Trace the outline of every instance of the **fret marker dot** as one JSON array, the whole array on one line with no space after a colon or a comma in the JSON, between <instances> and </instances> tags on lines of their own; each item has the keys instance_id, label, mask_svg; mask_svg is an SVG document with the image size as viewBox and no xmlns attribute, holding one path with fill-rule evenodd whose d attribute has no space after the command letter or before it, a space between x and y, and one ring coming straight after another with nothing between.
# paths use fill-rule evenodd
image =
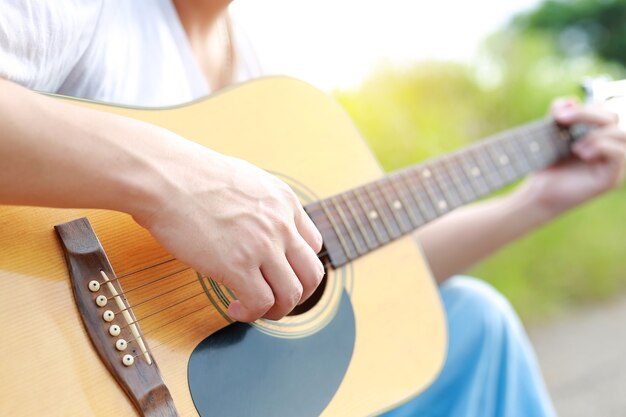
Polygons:
<instances>
[{"instance_id":1,"label":"fret marker dot","mask_svg":"<svg viewBox=\"0 0 626 417\"><path fill-rule=\"evenodd\" d=\"M500 161L501 165L505 165L508 164L509 160L509 158L505 155L501 155L499 159L499 163Z\"/></svg>"},{"instance_id":2,"label":"fret marker dot","mask_svg":"<svg viewBox=\"0 0 626 417\"><path fill-rule=\"evenodd\" d=\"M478 167L474 167L471 169L471 173L474 177L478 177L481 173L480 169Z\"/></svg>"},{"instance_id":3,"label":"fret marker dot","mask_svg":"<svg viewBox=\"0 0 626 417\"><path fill-rule=\"evenodd\" d=\"M402 208L402 205L400 201L397 200L393 202L393 205L394 209L398 210Z\"/></svg>"},{"instance_id":4,"label":"fret marker dot","mask_svg":"<svg viewBox=\"0 0 626 417\"><path fill-rule=\"evenodd\" d=\"M444 209L446 209L448 205L447 205L446 201L442 200L440 202L439 200L438 207L443 210Z\"/></svg>"},{"instance_id":5,"label":"fret marker dot","mask_svg":"<svg viewBox=\"0 0 626 417\"><path fill-rule=\"evenodd\" d=\"M422 175L426 178L427 178L431 177L431 173L429 169L426 169L422 171Z\"/></svg>"},{"instance_id":6,"label":"fret marker dot","mask_svg":"<svg viewBox=\"0 0 626 417\"><path fill-rule=\"evenodd\" d=\"M539 151L539 145L535 142L531 142L529 148L530 146L530 150L535 153Z\"/></svg>"},{"instance_id":7,"label":"fret marker dot","mask_svg":"<svg viewBox=\"0 0 626 417\"><path fill-rule=\"evenodd\" d=\"M372 219L377 219L378 217L378 213L375 211L373 210L369 212L369 217Z\"/></svg>"}]
</instances>

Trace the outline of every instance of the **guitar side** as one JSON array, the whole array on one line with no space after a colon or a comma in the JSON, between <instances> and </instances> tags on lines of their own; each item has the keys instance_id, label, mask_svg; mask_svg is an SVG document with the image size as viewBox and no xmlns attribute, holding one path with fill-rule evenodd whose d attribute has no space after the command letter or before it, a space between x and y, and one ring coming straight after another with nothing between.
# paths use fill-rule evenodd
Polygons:
<instances>
[{"instance_id":1,"label":"guitar side","mask_svg":"<svg viewBox=\"0 0 626 417\"><path fill-rule=\"evenodd\" d=\"M97 356L84 330L73 299L62 252L53 230L53 225L85 216L90 219L118 276L168 258L167 253L126 215L107 211L0 207L0 311L5 320L1 326L4 336L0 351L1 386L3 393L0 409L1 415L135 415L135 409ZM321 198L381 177L382 172L347 116L330 98L301 82L284 78L271 78L248 83L189 106L160 110L143 110L103 106L84 102L80 104L146 121L161 126L222 153L236 156L303 184ZM347 288L356 320L356 339L350 364L338 389L322 416L360 416L377 414L416 395L434 379L443 362L446 341L444 320L436 288L416 243L410 238L403 238L351 264L352 282ZM229 322L216 310L208 309L166 331L145 334L180 415L197 415L187 382L187 364L193 350L208 335L226 326Z\"/></svg>"}]
</instances>

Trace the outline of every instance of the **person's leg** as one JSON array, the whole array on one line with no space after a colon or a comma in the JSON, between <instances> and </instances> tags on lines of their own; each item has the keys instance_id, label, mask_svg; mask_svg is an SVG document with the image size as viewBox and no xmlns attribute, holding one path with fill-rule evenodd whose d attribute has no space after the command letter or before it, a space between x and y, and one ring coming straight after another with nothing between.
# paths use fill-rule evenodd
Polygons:
<instances>
[{"instance_id":1,"label":"person's leg","mask_svg":"<svg viewBox=\"0 0 626 417\"><path fill-rule=\"evenodd\" d=\"M507 300L491 286L483 281L466 277L453 277L441 286L441 294L448 321L449 338L448 353L442 372L432 386L416 398L383 415L387 417L462 417L552 417L556 415L544 383L533 351L523 327Z\"/></svg>"}]
</instances>

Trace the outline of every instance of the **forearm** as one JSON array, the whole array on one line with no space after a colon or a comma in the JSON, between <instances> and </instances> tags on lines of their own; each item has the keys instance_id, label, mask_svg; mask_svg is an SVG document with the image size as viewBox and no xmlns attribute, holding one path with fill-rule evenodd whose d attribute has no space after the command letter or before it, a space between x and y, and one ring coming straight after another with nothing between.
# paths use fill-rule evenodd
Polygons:
<instances>
[{"instance_id":1,"label":"forearm","mask_svg":"<svg viewBox=\"0 0 626 417\"><path fill-rule=\"evenodd\" d=\"M172 146L170 137L161 129L125 118L66 103L62 101L34 93L4 80L0 80L0 157L2 168L0 175L0 204L34 205L60 207L103 208L124 211L134 214L144 206L150 205L156 189L162 186L153 154L158 150L163 151Z\"/></svg>"},{"instance_id":2,"label":"forearm","mask_svg":"<svg viewBox=\"0 0 626 417\"><path fill-rule=\"evenodd\" d=\"M435 278L440 282L455 274L460 273L509 243L556 216L557 212L537 203L534 189L525 184L508 195L461 208L419 229L417 235Z\"/></svg>"},{"instance_id":3,"label":"forearm","mask_svg":"<svg viewBox=\"0 0 626 417\"><path fill-rule=\"evenodd\" d=\"M313 293L323 276L324 268L316 254L322 247L321 236L288 186L270 174L246 162L220 154L156 126L66 103L33 93L0 79L0 204L21 204L66 207L104 208L130 213L139 224L144 227L177 259L202 274L211 277L232 290L238 299L230 303L228 311L234 320L253 321L262 316L277 321Z\"/></svg>"}]
</instances>

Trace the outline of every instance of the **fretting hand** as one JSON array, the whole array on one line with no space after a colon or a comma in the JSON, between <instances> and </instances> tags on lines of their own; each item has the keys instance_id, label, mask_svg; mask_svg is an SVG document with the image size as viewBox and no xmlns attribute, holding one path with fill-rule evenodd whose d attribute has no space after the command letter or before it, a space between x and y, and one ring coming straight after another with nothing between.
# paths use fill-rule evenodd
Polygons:
<instances>
[{"instance_id":1,"label":"fretting hand","mask_svg":"<svg viewBox=\"0 0 626 417\"><path fill-rule=\"evenodd\" d=\"M564 211L618 186L622 183L626 170L626 132L618 126L618 119L616 115L597 106L584 107L573 100L556 100L552 107L552 115L561 124L567 126L578 123L585 123L596 127L583 139L572 147L573 157L547 169L532 175L526 184L536 198L539 205L553 215Z\"/></svg>"}]
</instances>

